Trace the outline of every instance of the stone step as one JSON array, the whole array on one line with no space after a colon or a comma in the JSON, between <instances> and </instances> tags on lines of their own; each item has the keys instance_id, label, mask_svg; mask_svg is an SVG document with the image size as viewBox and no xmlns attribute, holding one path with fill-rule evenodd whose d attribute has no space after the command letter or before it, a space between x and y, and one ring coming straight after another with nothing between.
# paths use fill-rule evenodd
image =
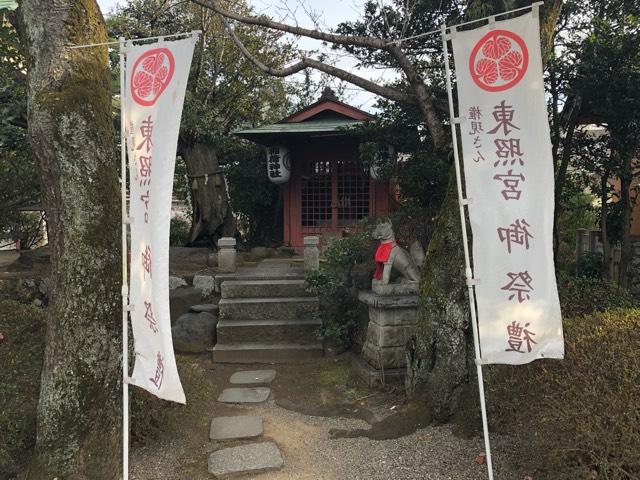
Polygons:
<instances>
[{"instance_id":1,"label":"stone step","mask_svg":"<svg viewBox=\"0 0 640 480\"><path fill-rule=\"evenodd\" d=\"M233 440L253 438L257 437L263 434L263 418L259 416L233 416L231 417L217 417L212 419L209 438L214 441Z\"/></svg>"},{"instance_id":2,"label":"stone step","mask_svg":"<svg viewBox=\"0 0 640 480\"><path fill-rule=\"evenodd\" d=\"M246 320L285 320L318 318L318 299L313 297L282 297L280 298L252 298L230 299L221 299L219 303L219 316L221 320L239 319Z\"/></svg>"},{"instance_id":3,"label":"stone step","mask_svg":"<svg viewBox=\"0 0 640 480\"><path fill-rule=\"evenodd\" d=\"M213 349L213 359L214 363L290 363L316 359L322 357L323 353L322 343L318 343L306 345L281 343L274 344L256 343L248 343L226 344L218 343Z\"/></svg>"},{"instance_id":4,"label":"stone step","mask_svg":"<svg viewBox=\"0 0 640 480\"><path fill-rule=\"evenodd\" d=\"M224 282L231 281L252 281L256 280L263 281L292 280L304 280L304 273L291 273L260 272L256 273L222 273L215 275L214 282L216 292L221 292L221 286Z\"/></svg>"},{"instance_id":5,"label":"stone step","mask_svg":"<svg viewBox=\"0 0 640 480\"><path fill-rule=\"evenodd\" d=\"M281 469L284 463L282 456L279 449L275 443L271 442L262 442L218 450L210 454L208 461L208 472L217 478L222 479L234 476L251 474L255 475L263 472Z\"/></svg>"},{"instance_id":6,"label":"stone step","mask_svg":"<svg viewBox=\"0 0 640 480\"><path fill-rule=\"evenodd\" d=\"M225 281L221 286L221 296L226 299L237 298L261 298L284 297L311 297L313 295L305 291L305 280L236 280L234 281Z\"/></svg>"},{"instance_id":7,"label":"stone step","mask_svg":"<svg viewBox=\"0 0 640 480\"><path fill-rule=\"evenodd\" d=\"M321 321L317 319L301 320L221 320L217 326L217 341L224 344L264 342L309 344L318 342L318 330L321 325Z\"/></svg>"}]
</instances>

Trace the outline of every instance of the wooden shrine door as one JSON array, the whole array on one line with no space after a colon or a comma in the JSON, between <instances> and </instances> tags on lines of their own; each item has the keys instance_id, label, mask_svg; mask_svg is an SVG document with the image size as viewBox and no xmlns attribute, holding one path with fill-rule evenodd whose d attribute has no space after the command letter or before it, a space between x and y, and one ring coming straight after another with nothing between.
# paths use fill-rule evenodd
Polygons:
<instances>
[{"instance_id":1,"label":"wooden shrine door","mask_svg":"<svg viewBox=\"0 0 640 480\"><path fill-rule=\"evenodd\" d=\"M301 224L303 236L308 235L320 235L324 233L339 233L346 229L357 230L361 219L368 217L372 209L370 196L371 182L369 176L365 174L357 158L339 158L335 159L316 159L308 161L304 166L305 170L300 178Z\"/></svg>"}]
</instances>

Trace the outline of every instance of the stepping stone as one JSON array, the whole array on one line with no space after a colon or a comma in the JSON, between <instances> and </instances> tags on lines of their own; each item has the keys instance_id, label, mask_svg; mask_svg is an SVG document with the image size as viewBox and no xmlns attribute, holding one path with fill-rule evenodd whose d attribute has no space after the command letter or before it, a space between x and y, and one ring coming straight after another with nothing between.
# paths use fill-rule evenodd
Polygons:
<instances>
[{"instance_id":1,"label":"stepping stone","mask_svg":"<svg viewBox=\"0 0 640 480\"><path fill-rule=\"evenodd\" d=\"M218 402L229 403L258 403L266 401L270 395L271 389L264 387L253 387L251 388L229 388L224 390L218 398Z\"/></svg>"},{"instance_id":2,"label":"stepping stone","mask_svg":"<svg viewBox=\"0 0 640 480\"><path fill-rule=\"evenodd\" d=\"M252 384L271 383L275 378L276 374L276 370L257 370L255 371L240 371L235 373L231 376L230 381L233 384Z\"/></svg>"},{"instance_id":3,"label":"stepping stone","mask_svg":"<svg viewBox=\"0 0 640 480\"><path fill-rule=\"evenodd\" d=\"M264 442L222 449L210 454L208 462L208 472L218 478L223 478L227 476L252 473L255 474L268 471L280 469L284 464L282 456L276 444L272 442Z\"/></svg>"},{"instance_id":4,"label":"stepping stone","mask_svg":"<svg viewBox=\"0 0 640 480\"><path fill-rule=\"evenodd\" d=\"M210 440L227 440L253 438L262 435L263 431L263 421L262 417L256 416L235 416L231 417L217 417L212 420L210 430Z\"/></svg>"},{"instance_id":5,"label":"stepping stone","mask_svg":"<svg viewBox=\"0 0 640 480\"><path fill-rule=\"evenodd\" d=\"M196 305L192 305L190 308L191 311L199 313L201 312L205 312L215 314L218 312L218 305L214 304L198 304Z\"/></svg>"}]
</instances>

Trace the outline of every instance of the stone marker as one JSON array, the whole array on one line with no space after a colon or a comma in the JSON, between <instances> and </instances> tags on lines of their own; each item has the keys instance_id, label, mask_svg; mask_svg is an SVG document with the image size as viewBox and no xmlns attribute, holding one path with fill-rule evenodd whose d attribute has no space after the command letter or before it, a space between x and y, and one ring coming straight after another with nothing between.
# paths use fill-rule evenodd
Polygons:
<instances>
[{"instance_id":1,"label":"stone marker","mask_svg":"<svg viewBox=\"0 0 640 480\"><path fill-rule=\"evenodd\" d=\"M235 384L254 384L271 383L275 378L276 374L276 370L257 370L255 371L240 371L233 374L230 379L230 383Z\"/></svg>"},{"instance_id":2,"label":"stone marker","mask_svg":"<svg viewBox=\"0 0 640 480\"><path fill-rule=\"evenodd\" d=\"M264 387L253 387L251 388L229 388L224 390L218 398L218 402L229 403L258 403L266 401L270 395L271 389Z\"/></svg>"},{"instance_id":3,"label":"stone marker","mask_svg":"<svg viewBox=\"0 0 640 480\"><path fill-rule=\"evenodd\" d=\"M303 238L304 246L304 270L305 272L314 270L319 268L319 250L320 236L306 236Z\"/></svg>"},{"instance_id":4,"label":"stone marker","mask_svg":"<svg viewBox=\"0 0 640 480\"><path fill-rule=\"evenodd\" d=\"M262 435L263 431L263 421L262 417L256 416L235 416L231 417L217 417L212 420L210 430L210 440L228 440L252 438Z\"/></svg>"},{"instance_id":5,"label":"stone marker","mask_svg":"<svg viewBox=\"0 0 640 480\"><path fill-rule=\"evenodd\" d=\"M218 240L218 269L222 272L236 272L236 239L232 237L223 237Z\"/></svg>"},{"instance_id":6,"label":"stone marker","mask_svg":"<svg viewBox=\"0 0 640 480\"><path fill-rule=\"evenodd\" d=\"M224 478L228 476L242 474L247 474L251 473L255 474L267 471L281 469L284 463L282 456L276 444L272 442L264 442L222 449L210 454L208 464L208 472L216 476L216 478Z\"/></svg>"}]
</instances>

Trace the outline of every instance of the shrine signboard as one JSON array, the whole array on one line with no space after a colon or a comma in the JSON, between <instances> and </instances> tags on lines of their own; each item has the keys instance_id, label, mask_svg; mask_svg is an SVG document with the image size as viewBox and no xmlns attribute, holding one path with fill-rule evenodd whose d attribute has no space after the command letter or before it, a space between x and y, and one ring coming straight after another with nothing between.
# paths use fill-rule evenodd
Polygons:
<instances>
[{"instance_id":1,"label":"shrine signboard","mask_svg":"<svg viewBox=\"0 0 640 480\"><path fill-rule=\"evenodd\" d=\"M469 31L451 31L459 104L460 130L469 216L473 237L473 265L481 358L481 363L523 364L541 358L563 358L564 350L561 316L554 269L552 240L554 199L554 180L549 129L544 91L537 11L511 20L500 21Z\"/></svg>"}]
</instances>

